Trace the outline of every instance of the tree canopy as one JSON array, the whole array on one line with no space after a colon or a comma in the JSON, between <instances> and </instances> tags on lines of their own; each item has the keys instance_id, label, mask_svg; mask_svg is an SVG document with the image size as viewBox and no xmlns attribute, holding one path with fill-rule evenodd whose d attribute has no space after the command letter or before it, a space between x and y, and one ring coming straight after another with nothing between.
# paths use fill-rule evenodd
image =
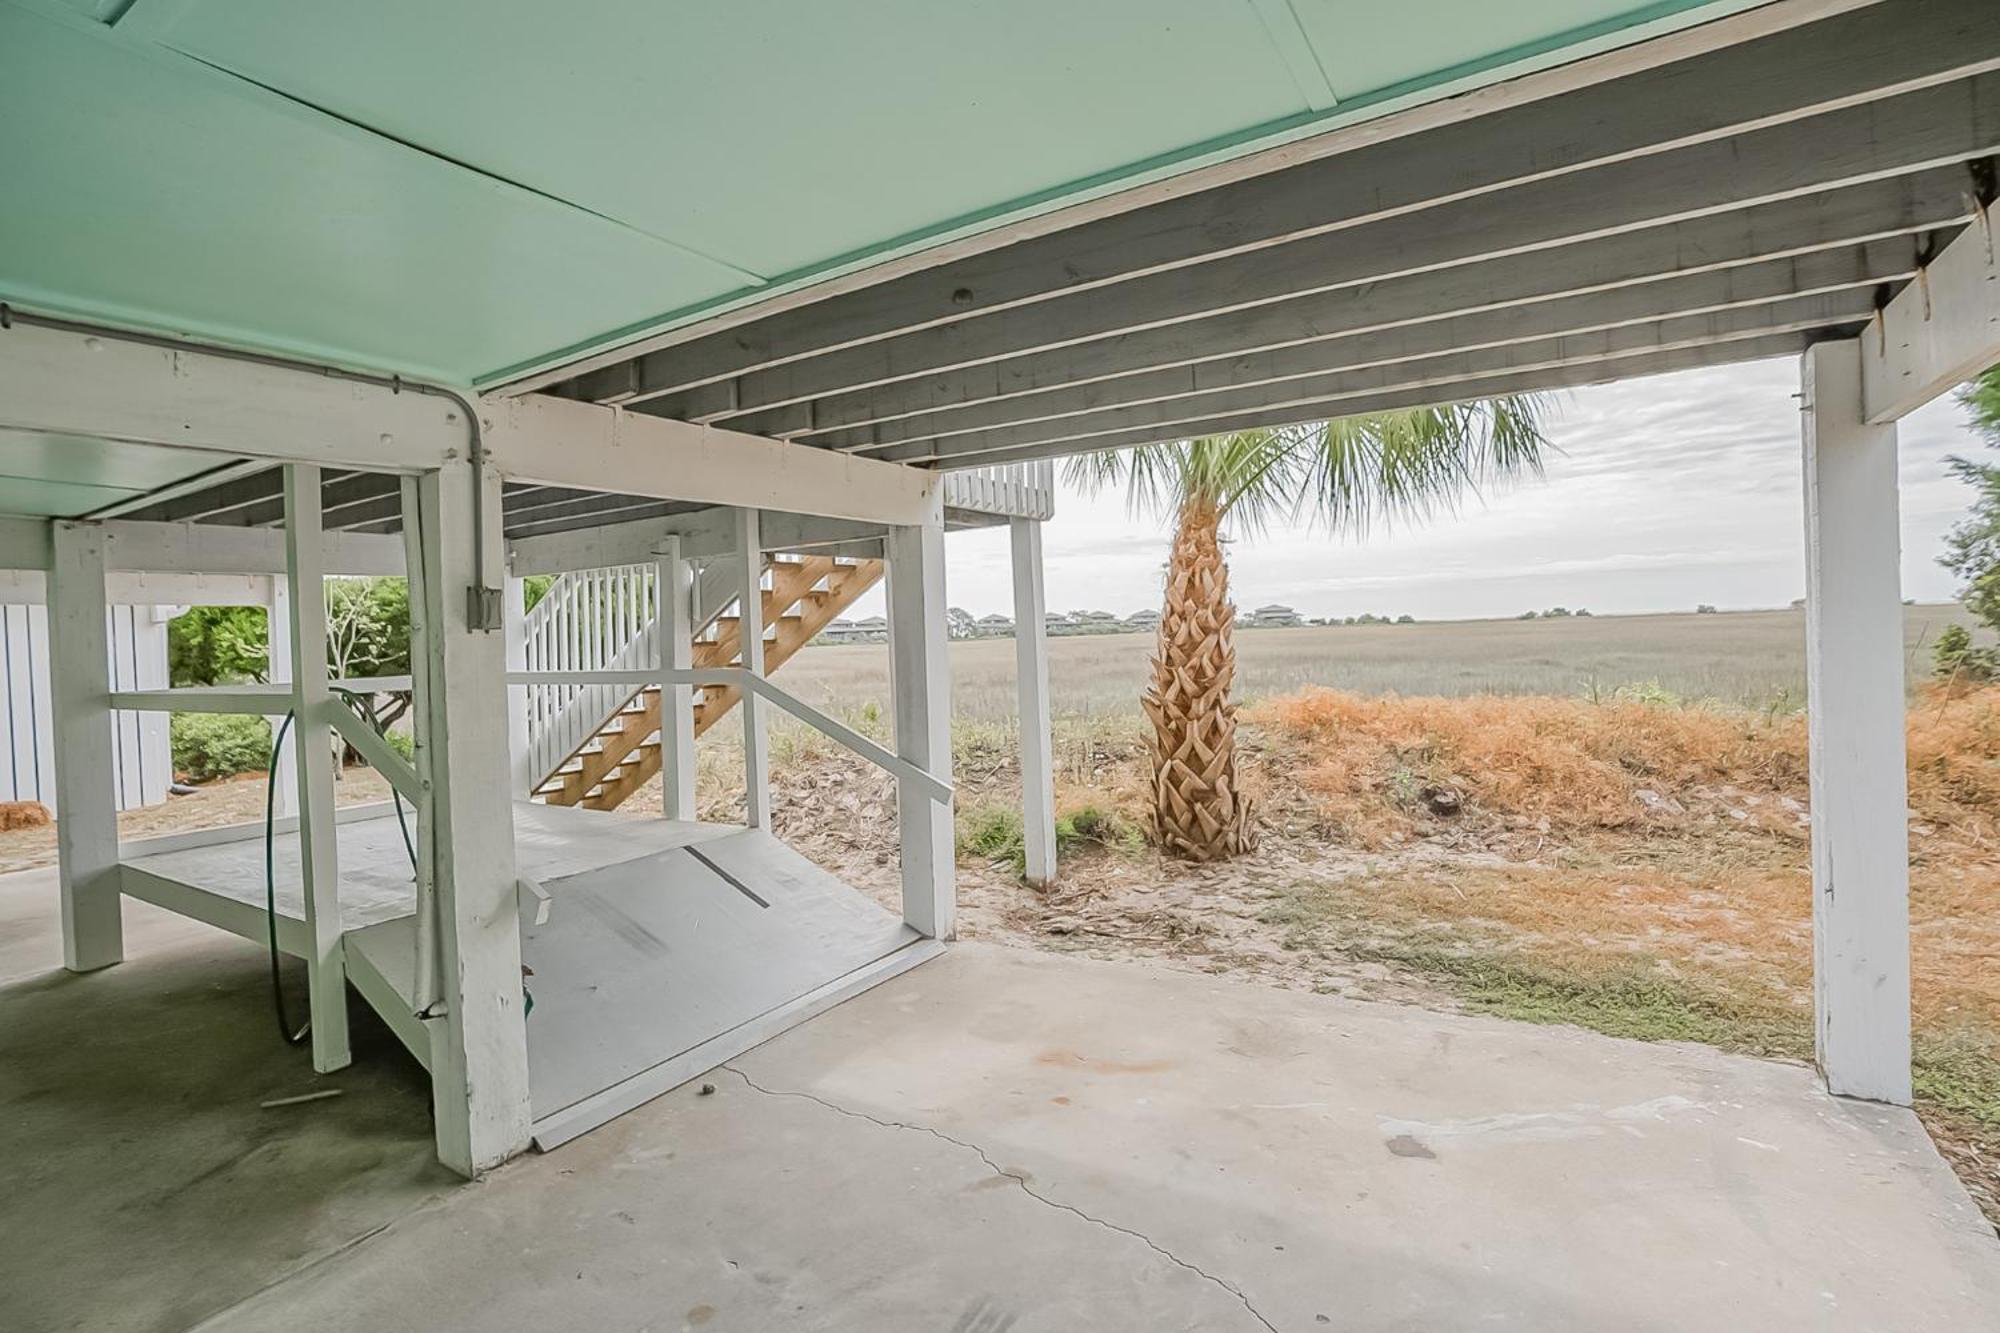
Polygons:
<instances>
[{"instance_id":1,"label":"tree canopy","mask_svg":"<svg viewBox=\"0 0 2000 1333\"><path fill-rule=\"evenodd\" d=\"M1965 582L1960 596L1969 609L1989 628L2000 629L2000 465L1956 455L1948 461L1953 474L1975 490L1970 514L1949 532L1940 562ZM1975 428L1991 447L2000 447L2000 367L1994 367L1961 389L1958 400L1969 410Z\"/></svg>"}]
</instances>

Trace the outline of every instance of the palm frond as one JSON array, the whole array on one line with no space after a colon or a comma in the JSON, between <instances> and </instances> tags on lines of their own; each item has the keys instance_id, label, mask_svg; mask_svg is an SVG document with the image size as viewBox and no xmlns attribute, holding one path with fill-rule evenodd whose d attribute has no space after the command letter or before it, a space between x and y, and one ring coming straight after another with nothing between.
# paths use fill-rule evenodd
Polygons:
<instances>
[{"instance_id":1,"label":"palm frond","mask_svg":"<svg viewBox=\"0 0 2000 1333\"><path fill-rule=\"evenodd\" d=\"M1363 415L1327 422L1302 463L1309 483L1300 490L1296 514L1323 522L1333 529L1360 533L1376 522L1402 518L1416 520L1456 507L1463 497L1528 475L1540 476L1549 446L1540 425L1548 406L1546 400L1529 394L1460 404Z\"/></svg>"},{"instance_id":2,"label":"palm frond","mask_svg":"<svg viewBox=\"0 0 2000 1333\"><path fill-rule=\"evenodd\" d=\"M1377 521L1424 518L1456 507L1463 497L1524 476L1540 476L1550 446L1540 427L1552 404L1544 395L1516 395L1461 404L1362 415L1331 421L1253 430L1077 456L1066 463L1064 479L1089 495L1114 487L1126 490L1132 512L1170 519L1194 503L1211 505L1240 531L1256 532L1280 516L1321 521L1332 529L1361 532Z\"/></svg>"},{"instance_id":3,"label":"palm frond","mask_svg":"<svg viewBox=\"0 0 2000 1333\"><path fill-rule=\"evenodd\" d=\"M1259 430L1143 446L1071 458L1064 468L1065 480L1090 495L1115 486L1125 489L1132 511L1169 519L1191 504L1207 504L1245 530L1256 530L1291 507L1299 478L1295 442L1283 431Z\"/></svg>"}]
</instances>

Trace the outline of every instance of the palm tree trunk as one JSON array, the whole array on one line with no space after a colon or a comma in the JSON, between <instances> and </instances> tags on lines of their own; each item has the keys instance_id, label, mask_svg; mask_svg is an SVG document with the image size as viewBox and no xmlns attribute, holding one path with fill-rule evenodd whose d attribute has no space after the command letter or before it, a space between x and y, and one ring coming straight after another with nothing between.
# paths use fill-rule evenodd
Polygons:
<instances>
[{"instance_id":1,"label":"palm tree trunk","mask_svg":"<svg viewBox=\"0 0 2000 1333\"><path fill-rule=\"evenodd\" d=\"M1215 505L1192 501L1181 510L1173 543L1152 678L1142 702L1153 727L1154 815L1158 843L1171 854L1198 861L1221 859L1254 849L1256 839L1250 803L1238 787L1234 750L1235 708L1229 697L1235 666L1233 639L1234 608L1228 597L1228 572L1219 537L1220 515Z\"/></svg>"}]
</instances>

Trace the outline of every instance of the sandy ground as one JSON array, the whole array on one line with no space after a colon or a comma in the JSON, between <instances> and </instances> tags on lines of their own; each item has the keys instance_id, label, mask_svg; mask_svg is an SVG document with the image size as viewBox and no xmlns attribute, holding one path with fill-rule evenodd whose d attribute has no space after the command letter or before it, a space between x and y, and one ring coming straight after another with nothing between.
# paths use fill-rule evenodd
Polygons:
<instances>
[{"instance_id":1,"label":"sandy ground","mask_svg":"<svg viewBox=\"0 0 2000 1333\"><path fill-rule=\"evenodd\" d=\"M265 815L266 783L261 774L250 774L199 786L190 795L172 796L163 804L120 814L119 831L122 840L133 840L186 831L262 821ZM51 825L0 832L0 873L54 864L56 859L55 827ZM336 790L336 802L344 806L388 799L389 785L369 768L353 768L344 772Z\"/></svg>"}]
</instances>

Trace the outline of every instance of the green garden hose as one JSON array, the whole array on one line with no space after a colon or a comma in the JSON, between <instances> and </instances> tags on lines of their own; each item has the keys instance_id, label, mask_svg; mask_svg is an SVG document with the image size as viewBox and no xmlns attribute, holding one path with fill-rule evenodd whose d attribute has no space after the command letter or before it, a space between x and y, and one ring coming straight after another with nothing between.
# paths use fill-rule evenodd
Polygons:
<instances>
[{"instance_id":1,"label":"green garden hose","mask_svg":"<svg viewBox=\"0 0 2000 1333\"><path fill-rule=\"evenodd\" d=\"M264 833L267 931L272 997L281 1036L288 1045L299 1045L310 1032L310 1019L294 1032L285 1010L281 982L281 956L278 944L275 905L275 796L281 750L294 720L294 713L288 709L275 735L268 766ZM400 795L391 788L391 798L414 877L416 873L416 855L412 838L403 811ZM371 704L364 703L363 707L371 726L381 733Z\"/></svg>"},{"instance_id":2,"label":"green garden hose","mask_svg":"<svg viewBox=\"0 0 2000 1333\"><path fill-rule=\"evenodd\" d=\"M294 1032L286 1015L282 993L279 950L276 925L274 851L275 795L279 758L282 746L294 719L294 712L287 710L274 739L267 774L265 829L266 914L272 997L281 1036L288 1045L298 1045L310 1032L310 1021Z\"/></svg>"}]
</instances>

